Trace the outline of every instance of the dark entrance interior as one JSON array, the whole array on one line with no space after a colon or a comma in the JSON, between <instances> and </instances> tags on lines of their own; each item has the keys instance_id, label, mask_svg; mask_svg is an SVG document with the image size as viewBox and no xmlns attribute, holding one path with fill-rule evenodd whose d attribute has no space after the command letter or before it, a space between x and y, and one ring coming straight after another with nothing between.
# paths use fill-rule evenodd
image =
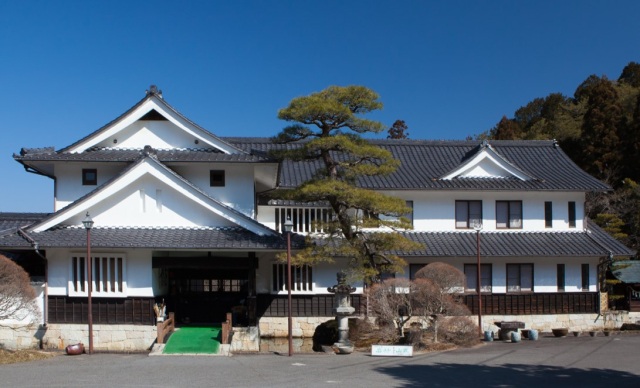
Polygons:
<instances>
[{"instance_id":1,"label":"dark entrance interior","mask_svg":"<svg viewBox=\"0 0 640 388\"><path fill-rule=\"evenodd\" d=\"M255 258L229 258L207 257L205 258L153 258L154 268L161 268L167 281L168 291L164 298L167 305L167 311L174 312L177 324L207 324L224 322L227 313L233 313L234 325L248 325L251 314L250 310L255 308Z\"/></svg>"}]
</instances>

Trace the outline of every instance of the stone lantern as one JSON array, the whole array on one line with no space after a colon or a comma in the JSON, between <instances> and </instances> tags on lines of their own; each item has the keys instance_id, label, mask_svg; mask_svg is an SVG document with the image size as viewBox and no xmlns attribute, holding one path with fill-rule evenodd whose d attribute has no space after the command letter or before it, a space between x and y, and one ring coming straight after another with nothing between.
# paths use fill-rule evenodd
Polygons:
<instances>
[{"instance_id":1,"label":"stone lantern","mask_svg":"<svg viewBox=\"0 0 640 388\"><path fill-rule=\"evenodd\" d=\"M349 295L357 290L346 283L346 274L343 270L337 273L337 278L338 284L332 287L327 288L328 292L335 293L335 306L333 310L334 313L338 322L338 342L335 343L334 346L340 354L347 354L352 353L354 348L352 343L349 340L349 334L348 317L352 315L355 311L355 308L351 306Z\"/></svg>"}]
</instances>

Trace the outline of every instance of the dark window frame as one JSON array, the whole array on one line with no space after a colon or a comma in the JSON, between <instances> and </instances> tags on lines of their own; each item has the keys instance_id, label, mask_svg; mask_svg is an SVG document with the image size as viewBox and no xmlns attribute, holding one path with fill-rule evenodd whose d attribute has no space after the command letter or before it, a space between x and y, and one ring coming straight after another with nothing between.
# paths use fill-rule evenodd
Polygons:
<instances>
[{"instance_id":1,"label":"dark window frame","mask_svg":"<svg viewBox=\"0 0 640 388\"><path fill-rule=\"evenodd\" d=\"M82 169L82 185L87 186L96 186L97 184L97 169Z\"/></svg>"},{"instance_id":2,"label":"dark window frame","mask_svg":"<svg viewBox=\"0 0 640 388\"><path fill-rule=\"evenodd\" d=\"M225 187L226 181L226 177L225 170L210 170L210 187Z\"/></svg>"},{"instance_id":3,"label":"dark window frame","mask_svg":"<svg viewBox=\"0 0 640 388\"><path fill-rule=\"evenodd\" d=\"M515 200L500 200L496 202L496 229L523 229L523 202ZM507 218L505 224L507 226L498 226L498 204L507 204ZM513 211L512 209L515 205L519 205L519 226L512 226L512 215L515 214L515 208Z\"/></svg>"},{"instance_id":4,"label":"dark window frame","mask_svg":"<svg viewBox=\"0 0 640 388\"><path fill-rule=\"evenodd\" d=\"M575 228L576 226L576 202L572 201L568 202L568 223L570 228Z\"/></svg>"},{"instance_id":5,"label":"dark window frame","mask_svg":"<svg viewBox=\"0 0 640 388\"><path fill-rule=\"evenodd\" d=\"M557 291L561 292L565 291L566 283L566 271L565 264L557 264Z\"/></svg>"},{"instance_id":6,"label":"dark window frame","mask_svg":"<svg viewBox=\"0 0 640 388\"><path fill-rule=\"evenodd\" d=\"M535 287L534 283L535 279L534 270L534 263L506 263L506 279L507 293L530 293L534 292ZM526 266L530 266L530 279L531 288L529 289L527 288L523 290L523 273L522 269ZM509 267L517 267L518 269L517 284L510 281L510 274ZM518 290L510 290L510 287L518 287Z\"/></svg>"},{"instance_id":7,"label":"dark window frame","mask_svg":"<svg viewBox=\"0 0 640 388\"><path fill-rule=\"evenodd\" d=\"M471 209L471 204L479 204L480 213L477 219L482 225L483 217L483 211L482 200L456 200L455 203L455 221L454 219L456 229L472 229L474 226L472 221L476 220L476 218L472 218ZM459 205L464 205L462 204L466 204L466 226L457 226L460 218L458 214Z\"/></svg>"},{"instance_id":8,"label":"dark window frame","mask_svg":"<svg viewBox=\"0 0 640 388\"><path fill-rule=\"evenodd\" d=\"M417 272L428 265L430 263L411 263L413 264L409 264L409 276L410 280L415 280L415 276Z\"/></svg>"},{"instance_id":9,"label":"dark window frame","mask_svg":"<svg viewBox=\"0 0 640 388\"><path fill-rule=\"evenodd\" d=\"M481 263L481 293L492 293L492 287L493 271L491 263ZM477 263L465 263L464 266L463 271L465 275L465 293L477 293L477 287L469 288L469 279L473 279L473 284L477 284ZM488 275L487 277L485 271L488 267ZM473 270L473 273L470 272Z\"/></svg>"},{"instance_id":10,"label":"dark window frame","mask_svg":"<svg viewBox=\"0 0 640 388\"><path fill-rule=\"evenodd\" d=\"M551 201L547 201L544 203L545 221L545 228L552 228L553 224L553 205Z\"/></svg>"},{"instance_id":11,"label":"dark window frame","mask_svg":"<svg viewBox=\"0 0 640 388\"><path fill-rule=\"evenodd\" d=\"M590 272L590 268L589 264L582 264L581 267L581 287L582 291L589 291L590 282L589 279Z\"/></svg>"}]
</instances>

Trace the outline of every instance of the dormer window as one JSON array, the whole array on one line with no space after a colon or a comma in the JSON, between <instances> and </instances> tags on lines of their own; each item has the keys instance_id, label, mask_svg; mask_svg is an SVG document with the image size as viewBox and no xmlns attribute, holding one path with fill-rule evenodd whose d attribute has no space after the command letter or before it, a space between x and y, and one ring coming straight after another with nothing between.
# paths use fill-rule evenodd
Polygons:
<instances>
[{"instance_id":1,"label":"dormer window","mask_svg":"<svg viewBox=\"0 0 640 388\"><path fill-rule=\"evenodd\" d=\"M93 186L97 185L97 170L95 169L82 169L82 185L89 186L87 185L91 185Z\"/></svg>"},{"instance_id":2,"label":"dormer window","mask_svg":"<svg viewBox=\"0 0 640 388\"><path fill-rule=\"evenodd\" d=\"M224 187L225 185L225 171L223 170L210 170L210 186L213 187Z\"/></svg>"}]
</instances>

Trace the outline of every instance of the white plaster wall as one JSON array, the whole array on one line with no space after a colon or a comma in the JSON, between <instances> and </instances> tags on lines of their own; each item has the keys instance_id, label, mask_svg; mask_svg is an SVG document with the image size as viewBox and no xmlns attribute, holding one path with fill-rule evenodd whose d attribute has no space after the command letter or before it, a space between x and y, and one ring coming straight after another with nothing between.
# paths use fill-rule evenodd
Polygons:
<instances>
[{"instance_id":1,"label":"white plaster wall","mask_svg":"<svg viewBox=\"0 0 640 388\"><path fill-rule=\"evenodd\" d=\"M56 212L79 198L92 191L119 173L127 165L123 163L114 163L92 164L89 166L85 163L76 163L71 162L67 163L56 163L54 169L54 175L56 176L55 185L55 195L54 204ZM88 167L97 169L97 185L85 186L82 185L82 169Z\"/></svg>"},{"instance_id":2,"label":"white plaster wall","mask_svg":"<svg viewBox=\"0 0 640 388\"><path fill-rule=\"evenodd\" d=\"M495 205L497 200L510 200L523 201L523 228L506 231L582 231L584 227L584 202L585 198L583 193L533 192L498 192L454 191L384 191L385 194L413 201L414 231L448 231L463 230L455 228L455 200L481 200L483 204L483 231L496 231L496 210ZM258 221L271 228L275 228L275 215L272 206L259 206ZM548 201L552 202L553 227L549 229L545 227L544 203ZM570 201L576 202L576 228L569 228L568 215L568 205Z\"/></svg>"},{"instance_id":3,"label":"white plaster wall","mask_svg":"<svg viewBox=\"0 0 640 388\"><path fill-rule=\"evenodd\" d=\"M526 231L575 230L580 232L583 228L585 193L535 192L511 192L497 191L493 192L463 191L384 191L384 193L404 199L413 201L414 209L414 230L421 231L450 231L455 230L455 200L482 200L483 208L483 230L487 231L496 230L496 215L495 204L497 200L518 200L523 202L523 229L516 229ZM545 201L551 201L553 205L553 228L545 228L544 215L544 205ZM568 201L576 201L576 228L569 228L568 219Z\"/></svg>"},{"instance_id":4,"label":"white plaster wall","mask_svg":"<svg viewBox=\"0 0 640 388\"><path fill-rule=\"evenodd\" d=\"M125 276L124 280L125 284L125 295L119 296L140 297L154 297L153 290L152 255L150 250L121 250L115 251L93 250L92 255L99 255L111 253L115 253L124 256L126 260ZM83 251L58 249L47 250L48 265L49 295L56 296L68 295L71 279L71 257L76 256L83 256L87 253ZM97 295L93 297L101 297Z\"/></svg>"},{"instance_id":5,"label":"white plaster wall","mask_svg":"<svg viewBox=\"0 0 640 388\"><path fill-rule=\"evenodd\" d=\"M319 263L313 267L313 273L314 291L305 294L329 294L327 288L337 284L337 280L336 275L339 270L349 268L348 263L344 260L337 260L333 263ZM271 289L272 283L272 264L276 263L275 254L267 254L259 256L259 267L256 272L256 290L258 294L267 294L272 293ZM363 281L355 279L348 279L348 282L354 287L356 287L356 293L362 293L363 289ZM304 294L304 292L295 292L292 294ZM281 291L280 294L286 294L286 291Z\"/></svg>"},{"instance_id":6,"label":"white plaster wall","mask_svg":"<svg viewBox=\"0 0 640 388\"><path fill-rule=\"evenodd\" d=\"M254 217L254 208L255 204L254 199L254 166L250 164L227 164L223 163L195 164L172 164L171 168L181 175L210 196L235 209L251 217ZM210 170L225 170L225 187L210 187Z\"/></svg>"},{"instance_id":7,"label":"white plaster wall","mask_svg":"<svg viewBox=\"0 0 640 388\"><path fill-rule=\"evenodd\" d=\"M589 293L598 291L597 280L597 270L598 258L577 258L555 257L517 258L492 257L491 259L480 263L492 264L492 293L507 293L506 264L516 264L533 263L534 281L534 287L533 292L557 292L557 264L565 264L565 292L582 292L581 264L586 264L590 265L589 278ZM425 264L435 262L445 262L464 272L464 264L476 264L476 257L456 257L452 258L407 258L407 264ZM409 265L407 265L402 274L396 274L396 277L410 278Z\"/></svg>"},{"instance_id":8,"label":"white plaster wall","mask_svg":"<svg viewBox=\"0 0 640 388\"><path fill-rule=\"evenodd\" d=\"M128 148L141 149L148 145L156 149L189 148L196 148L201 147L195 143L196 137L189 134L169 121L143 121L136 121L113 137L118 141L114 144L112 138L101 143L102 146L116 148Z\"/></svg>"}]
</instances>

